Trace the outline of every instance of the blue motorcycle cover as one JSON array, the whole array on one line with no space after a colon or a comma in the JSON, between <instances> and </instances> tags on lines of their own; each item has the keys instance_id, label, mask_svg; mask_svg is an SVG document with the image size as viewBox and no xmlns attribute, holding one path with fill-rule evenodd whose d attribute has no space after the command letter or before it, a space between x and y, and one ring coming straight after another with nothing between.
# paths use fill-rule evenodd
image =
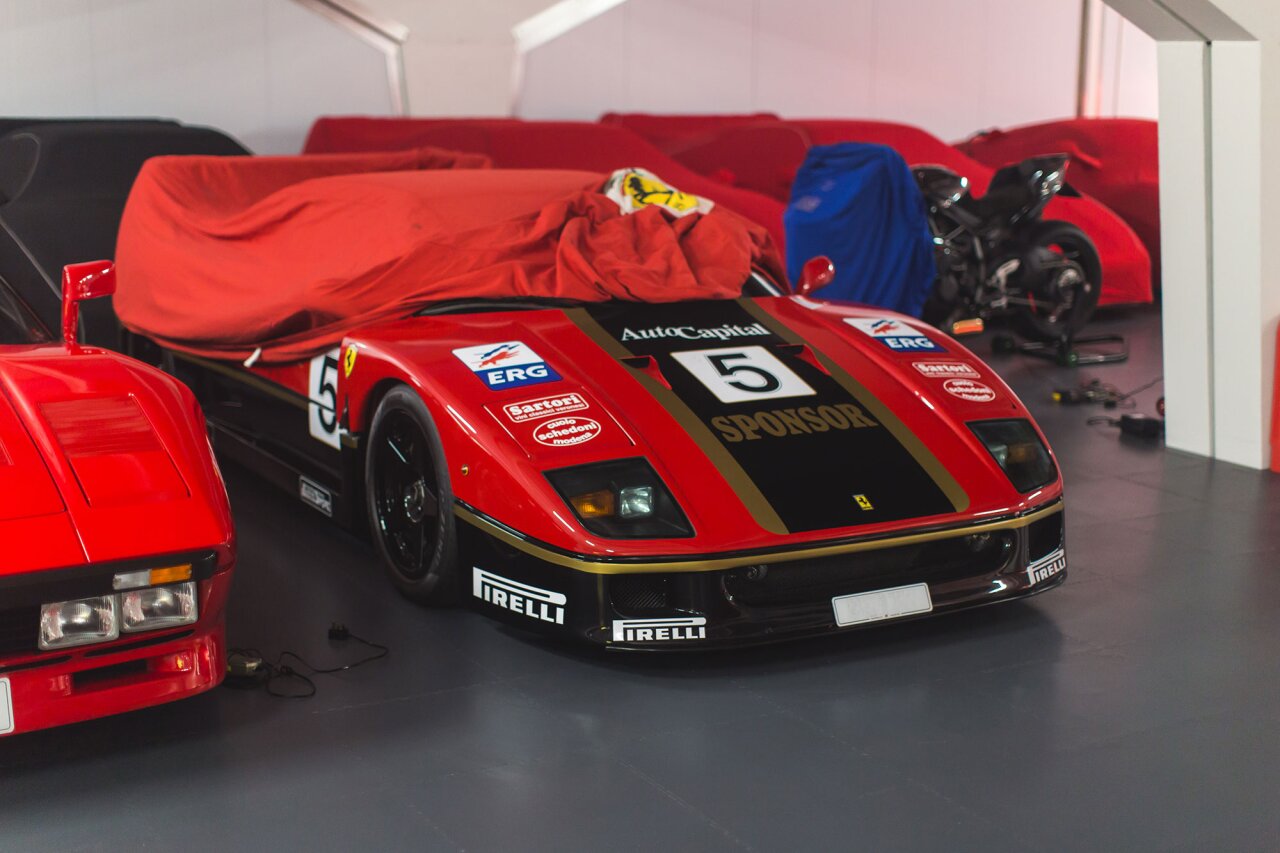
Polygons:
<instances>
[{"instance_id":1,"label":"blue motorcycle cover","mask_svg":"<svg viewBox=\"0 0 1280 853\"><path fill-rule=\"evenodd\" d=\"M919 316L937 273L924 201L909 167L893 149L881 145L847 142L810 148L792 186L791 199L784 216L788 275L797 283L803 263L818 255L826 255L835 263L835 280L816 294L822 298L854 301Z\"/></svg>"}]
</instances>

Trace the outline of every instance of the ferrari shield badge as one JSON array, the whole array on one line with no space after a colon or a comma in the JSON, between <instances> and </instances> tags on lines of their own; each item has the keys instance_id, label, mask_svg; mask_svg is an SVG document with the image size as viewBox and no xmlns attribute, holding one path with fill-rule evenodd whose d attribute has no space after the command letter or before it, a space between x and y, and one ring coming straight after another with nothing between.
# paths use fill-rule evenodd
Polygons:
<instances>
[{"instance_id":1,"label":"ferrari shield badge","mask_svg":"<svg viewBox=\"0 0 1280 853\"><path fill-rule=\"evenodd\" d=\"M353 345L349 345L346 350L343 359L344 376L349 378L353 371L357 356L357 348Z\"/></svg>"},{"instance_id":2,"label":"ferrari shield badge","mask_svg":"<svg viewBox=\"0 0 1280 853\"><path fill-rule=\"evenodd\" d=\"M615 170L604 185L603 193L617 204L624 214L634 213L646 207L657 206L678 217L694 213L708 213L714 208L714 202L692 194L682 192L664 182L652 172L638 168Z\"/></svg>"}]
</instances>

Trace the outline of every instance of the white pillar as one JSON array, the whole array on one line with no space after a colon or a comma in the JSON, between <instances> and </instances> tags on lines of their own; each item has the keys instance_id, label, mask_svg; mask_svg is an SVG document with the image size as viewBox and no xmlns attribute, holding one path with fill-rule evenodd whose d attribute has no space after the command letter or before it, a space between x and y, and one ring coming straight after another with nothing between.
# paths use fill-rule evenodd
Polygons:
<instances>
[{"instance_id":1,"label":"white pillar","mask_svg":"<svg viewBox=\"0 0 1280 853\"><path fill-rule=\"evenodd\" d=\"M1167 445L1255 468L1268 467L1277 320L1280 316L1280 270L1263 265L1264 237L1274 247L1280 222L1280 17L1273 0L1106 0L1111 5L1159 41L1161 209Z\"/></svg>"},{"instance_id":2,"label":"white pillar","mask_svg":"<svg viewBox=\"0 0 1280 853\"><path fill-rule=\"evenodd\" d=\"M1161 173L1160 215L1162 232L1164 385L1167 411L1166 442L1171 447L1207 456L1214 455L1213 376L1211 361L1213 351L1210 249L1208 162L1208 45L1200 40L1159 43L1159 150Z\"/></svg>"},{"instance_id":3,"label":"white pillar","mask_svg":"<svg viewBox=\"0 0 1280 853\"><path fill-rule=\"evenodd\" d=\"M1222 41L1208 45L1211 167L1212 276L1213 456L1257 469L1268 466L1275 321L1263 288L1262 264L1263 166L1261 117L1262 105L1261 47L1257 41Z\"/></svg>"}]
</instances>

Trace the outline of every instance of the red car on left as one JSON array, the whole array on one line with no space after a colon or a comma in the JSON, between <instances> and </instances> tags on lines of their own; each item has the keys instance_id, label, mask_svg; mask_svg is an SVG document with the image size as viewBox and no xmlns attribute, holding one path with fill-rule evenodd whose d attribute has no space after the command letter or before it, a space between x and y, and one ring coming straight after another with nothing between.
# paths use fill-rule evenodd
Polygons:
<instances>
[{"instance_id":1,"label":"red car on left","mask_svg":"<svg viewBox=\"0 0 1280 853\"><path fill-rule=\"evenodd\" d=\"M235 555L235 540L226 491L209 446L202 415L190 391L172 377L120 354L77 344L78 302L114 292L114 269L108 261L66 266L63 277L62 341L57 341L18 297L0 280L0 542L0 735L20 733L128 711L192 696L218 685L225 671L224 613Z\"/></svg>"}]
</instances>

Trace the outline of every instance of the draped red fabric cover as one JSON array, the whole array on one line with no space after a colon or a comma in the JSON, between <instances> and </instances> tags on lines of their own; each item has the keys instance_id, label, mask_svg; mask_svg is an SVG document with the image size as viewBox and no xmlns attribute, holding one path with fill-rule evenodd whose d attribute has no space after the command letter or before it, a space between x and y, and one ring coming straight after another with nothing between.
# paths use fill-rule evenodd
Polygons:
<instances>
[{"instance_id":1,"label":"draped red fabric cover","mask_svg":"<svg viewBox=\"0 0 1280 853\"><path fill-rule=\"evenodd\" d=\"M733 114L661 114L608 112L599 117L600 123L623 127L640 135L668 154L675 154L682 151L691 144L696 144L725 129L734 127L776 123L781 121L779 114L768 112Z\"/></svg>"},{"instance_id":2,"label":"draped red fabric cover","mask_svg":"<svg viewBox=\"0 0 1280 853\"><path fill-rule=\"evenodd\" d=\"M125 209L118 241L116 311L125 327L176 349L209 357L244 359L261 348L261 363L294 361L336 345L346 331L365 323L404 316L423 304L457 298L552 297L588 301L621 299L656 302L739 296L753 264L781 277L782 263L766 231L723 208L674 219L656 206L625 216L614 202L597 192L607 176L588 172L417 168L425 161L440 163L438 152L407 151L395 154L265 158L237 157L158 157L145 163Z\"/></svg>"},{"instance_id":3,"label":"draped red fabric cover","mask_svg":"<svg viewBox=\"0 0 1280 853\"><path fill-rule=\"evenodd\" d=\"M1077 189L1099 200L1123 218L1142 240L1151 258L1155 279L1159 282L1160 239L1159 208L1158 127L1154 120L1095 118L1062 120L982 133L955 145L963 152L989 166L996 167L1039 154L1063 152L1073 157L1067 178Z\"/></svg>"},{"instance_id":4,"label":"draped red fabric cover","mask_svg":"<svg viewBox=\"0 0 1280 853\"><path fill-rule=\"evenodd\" d=\"M783 203L758 193L717 182L682 165L639 136L623 127L584 122L539 122L508 119L451 119L342 117L322 117L313 124L303 150L307 153L383 151L427 145L486 154L498 168L539 169L585 169L604 172L633 167L645 168L684 191L710 199L766 227L778 245L784 245Z\"/></svg>"}]
</instances>

